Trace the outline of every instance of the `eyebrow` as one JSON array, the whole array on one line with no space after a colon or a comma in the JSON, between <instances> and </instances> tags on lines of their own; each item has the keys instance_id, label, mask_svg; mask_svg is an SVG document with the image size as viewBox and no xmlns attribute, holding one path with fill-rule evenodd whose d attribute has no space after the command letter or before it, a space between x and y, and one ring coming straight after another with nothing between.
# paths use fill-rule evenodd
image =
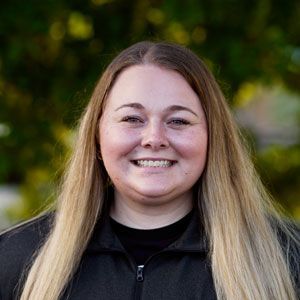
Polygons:
<instances>
[{"instance_id":1,"label":"eyebrow","mask_svg":"<svg viewBox=\"0 0 300 300\"><path fill-rule=\"evenodd\" d=\"M174 111L187 111L193 114L198 117L198 115L192 110L184 106L178 105L173 105L168 107L167 106L166 111L176 112ZM135 102L134 103L130 103L121 105L121 106L114 110L117 111L123 108L130 107L128 108L133 108L141 110L144 110L145 108L142 104Z\"/></svg>"},{"instance_id":2,"label":"eyebrow","mask_svg":"<svg viewBox=\"0 0 300 300\"><path fill-rule=\"evenodd\" d=\"M114 110L116 111L120 110L120 109L128 107L133 108L134 108L142 110L144 109L144 106L139 103L130 103L122 105L116 109Z\"/></svg>"}]
</instances>

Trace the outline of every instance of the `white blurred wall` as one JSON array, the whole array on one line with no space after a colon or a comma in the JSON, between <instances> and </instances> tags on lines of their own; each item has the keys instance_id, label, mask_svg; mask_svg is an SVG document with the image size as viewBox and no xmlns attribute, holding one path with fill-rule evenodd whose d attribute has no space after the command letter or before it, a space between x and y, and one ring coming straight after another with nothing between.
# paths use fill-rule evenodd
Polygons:
<instances>
[{"instance_id":1,"label":"white blurred wall","mask_svg":"<svg viewBox=\"0 0 300 300\"><path fill-rule=\"evenodd\" d=\"M15 205L19 202L21 197L20 196L19 187L16 185L0 185L0 231L10 226L11 224L6 216L5 212L8 207Z\"/></svg>"}]
</instances>

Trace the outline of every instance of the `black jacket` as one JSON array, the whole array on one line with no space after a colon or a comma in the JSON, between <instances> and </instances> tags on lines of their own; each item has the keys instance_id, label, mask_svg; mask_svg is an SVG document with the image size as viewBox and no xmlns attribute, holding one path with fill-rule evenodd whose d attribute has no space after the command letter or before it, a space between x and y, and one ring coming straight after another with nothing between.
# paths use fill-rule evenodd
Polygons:
<instances>
[{"instance_id":1,"label":"black jacket","mask_svg":"<svg viewBox=\"0 0 300 300\"><path fill-rule=\"evenodd\" d=\"M93 236L84 254L78 269L63 295L61 299L84 300L101 299L106 300L115 299L133 299L154 300L163 299L167 300L178 299L198 299L211 300L216 299L207 247L196 212L186 230L180 238L165 249L149 258L143 268L136 265L126 252L111 227L108 215L96 225ZM46 216L8 232L0 236L0 300L6 300L17 299L17 286L24 268L29 262L34 252L42 242L49 230L50 216Z\"/></svg>"}]
</instances>

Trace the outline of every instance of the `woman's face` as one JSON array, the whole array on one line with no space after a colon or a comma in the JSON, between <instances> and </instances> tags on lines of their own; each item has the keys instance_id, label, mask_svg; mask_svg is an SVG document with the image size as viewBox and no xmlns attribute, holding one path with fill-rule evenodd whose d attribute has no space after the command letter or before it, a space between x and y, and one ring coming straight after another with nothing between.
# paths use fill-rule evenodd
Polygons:
<instances>
[{"instance_id":1,"label":"woman's face","mask_svg":"<svg viewBox=\"0 0 300 300\"><path fill-rule=\"evenodd\" d=\"M137 65L124 70L119 76L108 96L107 103L100 121L100 137L101 153L105 167L115 187L115 197L132 201L136 203L148 205L158 205L177 200L192 201L192 187L201 175L205 166L207 147L207 130L206 119L198 97L183 77L177 72L160 68L154 65Z\"/></svg>"}]
</instances>

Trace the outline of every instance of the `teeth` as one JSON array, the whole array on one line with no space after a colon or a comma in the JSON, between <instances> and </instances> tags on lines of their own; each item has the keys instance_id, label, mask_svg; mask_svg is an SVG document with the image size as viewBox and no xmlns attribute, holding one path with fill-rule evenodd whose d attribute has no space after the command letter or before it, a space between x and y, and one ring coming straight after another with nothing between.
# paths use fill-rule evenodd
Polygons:
<instances>
[{"instance_id":1,"label":"teeth","mask_svg":"<svg viewBox=\"0 0 300 300\"><path fill-rule=\"evenodd\" d=\"M165 160L158 161L146 160L137 160L136 162L138 166L145 167L170 167L172 164L172 162Z\"/></svg>"}]
</instances>

